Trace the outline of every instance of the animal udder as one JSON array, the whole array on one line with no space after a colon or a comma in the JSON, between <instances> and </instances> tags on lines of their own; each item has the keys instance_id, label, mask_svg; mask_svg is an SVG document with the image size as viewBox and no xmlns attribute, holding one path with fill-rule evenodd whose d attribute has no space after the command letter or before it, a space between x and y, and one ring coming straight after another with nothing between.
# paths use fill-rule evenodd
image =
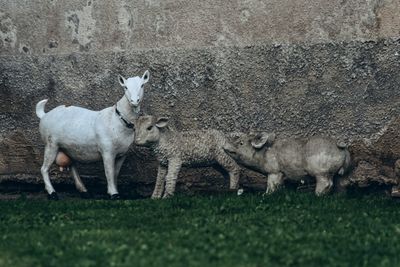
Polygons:
<instances>
[{"instance_id":1,"label":"animal udder","mask_svg":"<svg viewBox=\"0 0 400 267\"><path fill-rule=\"evenodd\" d=\"M60 167L60 171L63 171L65 167L66 168L70 166L72 162L70 157L69 157L64 153L60 151L57 153L56 160L56 164Z\"/></svg>"}]
</instances>

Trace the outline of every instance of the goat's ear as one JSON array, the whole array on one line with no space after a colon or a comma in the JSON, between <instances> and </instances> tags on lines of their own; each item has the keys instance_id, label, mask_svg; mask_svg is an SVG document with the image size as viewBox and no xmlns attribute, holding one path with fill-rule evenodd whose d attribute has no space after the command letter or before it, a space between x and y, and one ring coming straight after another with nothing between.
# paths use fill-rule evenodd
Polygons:
<instances>
[{"instance_id":1,"label":"goat's ear","mask_svg":"<svg viewBox=\"0 0 400 267\"><path fill-rule=\"evenodd\" d=\"M156 127L159 128L163 128L167 126L168 125L168 121L169 119L165 117L162 117L158 118L158 119L156 123Z\"/></svg>"},{"instance_id":2,"label":"goat's ear","mask_svg":"<svg viewBox=\"0 0 400 267\"><path fill-rule=\"evenodd\" d=\"M126 80L123 76L119 74L118 76L118 80L121 86L125 87L126 85Z\"/></svg>"},{"instance_id":3,"label":"goat's ear","mask_svg":"<svg viewBox=\"0 0 400 267\"><path fill-rule=\"evenodd\" d=\"M252 139L251 144L254 148L259 149L261 149L264 145L271 146L273 143L276 137L275 133L266 133L264 132L257 135Z\"/></svg>"},{"instance_id":4,"label":"goat's ear","mask_svg":"<svg viewBox=\"0 0 400 267\"><path fill-rule=\"evenodd\" d=\"M143 83L144 84L148 82L150 75L148 70L146 70L142 77Z\"/></svg>"}]
</instances>

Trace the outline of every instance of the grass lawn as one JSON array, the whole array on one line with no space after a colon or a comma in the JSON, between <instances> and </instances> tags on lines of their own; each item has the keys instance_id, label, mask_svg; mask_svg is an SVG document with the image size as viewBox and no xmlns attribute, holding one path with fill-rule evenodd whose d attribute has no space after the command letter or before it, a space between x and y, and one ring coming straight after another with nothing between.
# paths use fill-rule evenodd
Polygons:
<instances>
[{"instance_id":1,"label":"grass lawn","mask_svg":"<svg viewBox=\"0 0 400 267\"><path fill-rule=\"evenodd\" d=\"M56 202L37 200L0 201L0 266L400 266L400 203L383 196L332 196L317 198L313 194L284 191L265 198L258 194L249 194L239 197L232 195L192 196L178 196L168 200L155 201L150 199L117 201L99 200L67 200Z\"/></svg>"}]
</instances>

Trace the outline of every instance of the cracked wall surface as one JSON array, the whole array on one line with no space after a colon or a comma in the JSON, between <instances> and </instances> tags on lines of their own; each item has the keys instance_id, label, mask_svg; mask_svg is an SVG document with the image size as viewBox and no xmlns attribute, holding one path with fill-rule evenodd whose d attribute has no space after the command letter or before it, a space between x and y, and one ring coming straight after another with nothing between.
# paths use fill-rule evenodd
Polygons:
<instances>
[{"instance_id":1,"label":"cracked wall surface","mask_svg":"<svg viewBox=\"0 0 400 267\"><path fill-rule=\"evenodd\" d=\"M396 38L399 34L400 19L398 15L400 11L399 0L368 0L364 1L352 0L323 0L319 2L283 0L210 1L166 0L145 0L141 1L123 0L104 1L92 0L81 1L75 0L68 1L63 0L11 1L1 0L0 5L0 18L1 54L30 53L38 54L55 53L114 51L137 49L218 46L241 46L270 43L313 43L364 40L375 40L379 38Z\"/></svg>"},{"instance_id":2,"label":"cracked wall surface","mask_svg":"<svg viewBox=\"0 0 400 267\"><path fill-rule=\"evenodd\" d=\"M0 0L0 180L5 181L18 181L41 184L40 169L44 145L38 135L38 120L34 113L34 105L43 98L49 98L48 110L60 104L75 105L96 109L113 105L123 92L117 81L118 72L125 76L140 75L149 68L151 76L145 92L144 111L149 114L168 116L178 130L191 129L215 128L228 132L232 131L263 130L274 131L283 136L300 136L318 134L337 136L353 144L375 135L400 114L400 16L400 1L357 0L326 1L259 1L255 0L239 1L161 1L155 0L133 1L124 0L102 1L94 0L82 1L72 0L10 1ZM156 163L148 150L133 148L123 168L121 183L151 187L156 175ZM181 187L213 190L227 188L228 180L212 169L184 170L181 174ZM85 180L94 185L105 182L101 163L79 166ZM376 162L391 168L398 154L391 154L391 158L379 157L378 162L366 157L360 146L352 149L357 162ZM242 180L248 187L265 188L265 178L247 171ZM52 176L58 183L72 183L71 179L53 169ZM381 142L390 147L390 141Z\"/></svg>"}]
</instances>

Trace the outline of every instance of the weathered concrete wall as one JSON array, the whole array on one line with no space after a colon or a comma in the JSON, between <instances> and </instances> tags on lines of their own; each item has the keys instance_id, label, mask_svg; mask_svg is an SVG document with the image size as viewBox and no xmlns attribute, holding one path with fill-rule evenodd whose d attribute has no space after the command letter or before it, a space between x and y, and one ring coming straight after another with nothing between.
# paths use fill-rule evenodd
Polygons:
<instances>
[{"instance_id":1,"label":"weathered concrete wall","mask_svg":"<svg viewBox=\"0 0 400 267\"><path fill-rule=\"evenodd\" d=\"M43 145L38 135L38 120L34 114L34 106L40 99L49 98L48 109L60 104L77 105L97 109L113 105L123 93L117 82L116 75L141 75L145 69L150 69L151 79L146 89L144 108L145 113L170 116L177 129L202 128L216 128L225 131L270 130L285 135L327 134L341 137L351 141L368 138L400 114L400 17L400 1L289 1L171 1L49 1L0 1L0 176L2 180L20 180L33 183L41 182L40 171ZM133 149L123 169L121 182L151 186L156 174L154 158L144 149ZM181 175L186 187L208 188L211 183L217 189L227 185L220 175L210 169L202 171L185 170ZM96 176L104 183L102 165L94 164L80 168L89 183L97 184ZM263 179L248 172L244 177L244 183L262 188ZM53 171L59 182L71 181ZM383 161L390 165L395 161Z\"/></svg>"},{"instance_id":2,"label":"weathered concrete wall","mask_svg":"<svg viewBox=\"0 0 400 267\"><path fill-rule=\"evenodd\" d=\"M216 0L191 1L187 0L115 0L109 1L87 0L38 0L34 1L24 0L15 1L1 0L0 5L0 54L29 54L85 52L114 51L155 48L178 47L188 47L192 48L208 46L235 45L241 46L270 43L293 43L302 42L311 43L365 40L399 36L400 10L399 0L327 0L315 1L299 0L295 1L289 0Z\"/></svg>"}]
</instances>

